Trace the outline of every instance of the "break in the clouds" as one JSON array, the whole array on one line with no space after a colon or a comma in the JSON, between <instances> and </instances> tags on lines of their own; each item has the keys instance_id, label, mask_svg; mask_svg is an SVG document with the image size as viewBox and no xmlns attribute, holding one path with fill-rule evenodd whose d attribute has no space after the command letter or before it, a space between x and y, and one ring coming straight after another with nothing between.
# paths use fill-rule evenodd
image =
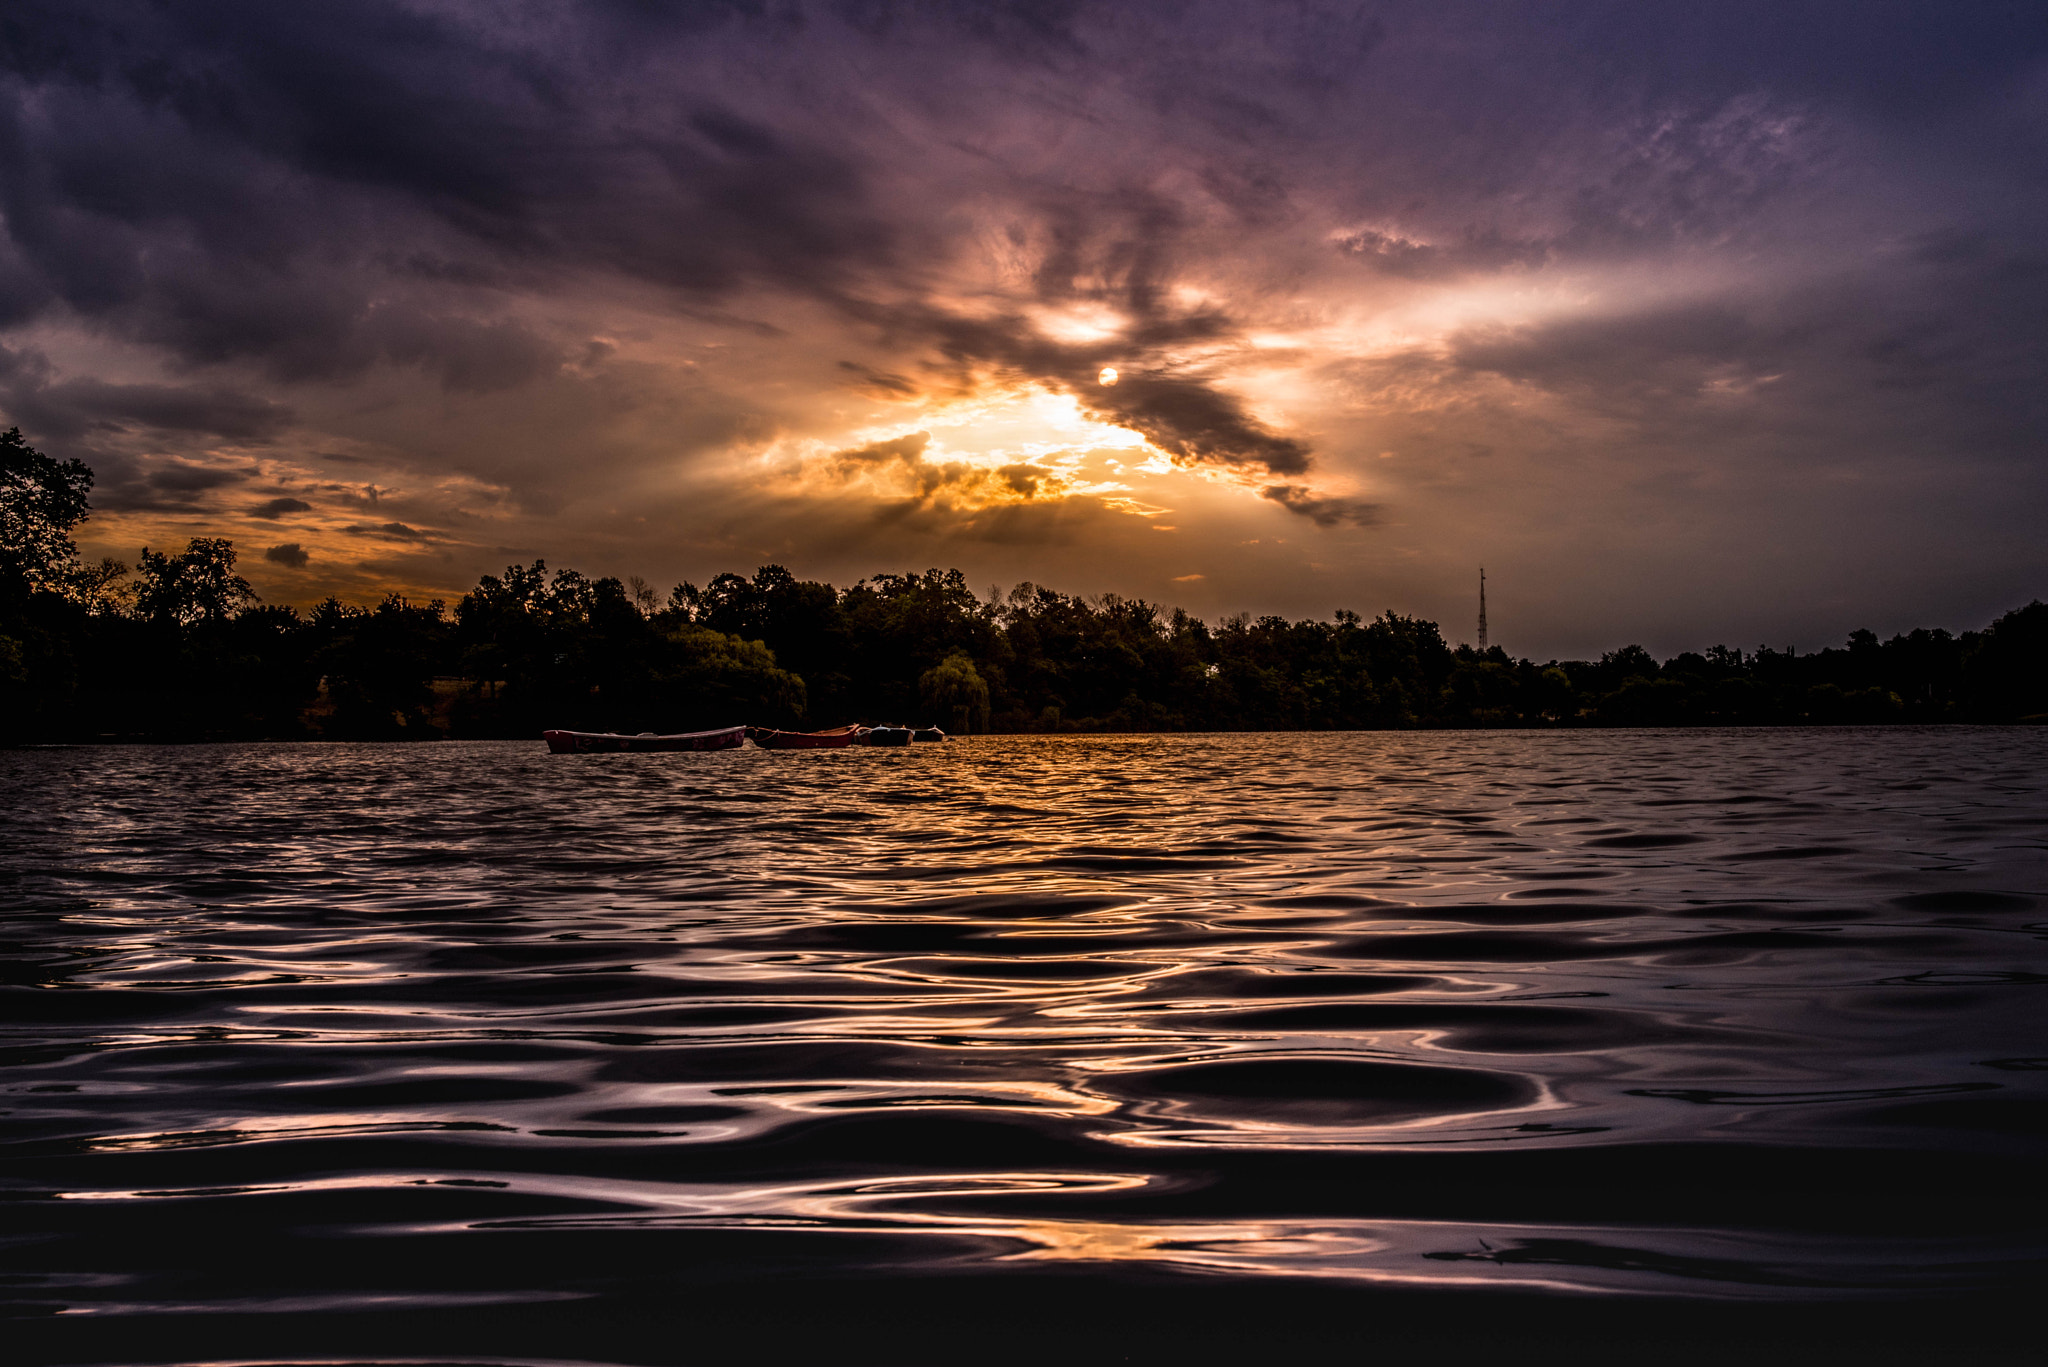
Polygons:
<instances>
[{"instance_id":1,"label":"break in the clouds","mask_svg":"<svg viewBox=\"0 0 2048 1367\"><path fill-rule=\"evenodd\" d=\"M196 533L237 537L250 577L271 600L461 590L478 572L532 557L666 582L774 561L822 578L957 563L979 582L1027 580L1180 602L1205 613L1397 608L1464 623L1476 565L1488 566L1496 639L1539 656L1617 644L1824 644L1856 625L1966 624L2044 591L2043 336L2048 327L2048 20L2031 8L1890 3L1229 5L1049 3L275 3L15 0L0 25L0 420L99 472L89 550L122 554Z\"/></svg>"}]
</instances>

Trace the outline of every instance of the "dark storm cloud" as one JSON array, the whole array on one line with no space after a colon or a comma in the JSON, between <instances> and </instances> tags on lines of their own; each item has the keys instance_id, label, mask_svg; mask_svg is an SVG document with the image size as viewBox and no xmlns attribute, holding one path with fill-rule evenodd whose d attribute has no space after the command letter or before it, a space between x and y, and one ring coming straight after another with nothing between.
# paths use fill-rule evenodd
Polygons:
<instances>
[{"instance_id":1,"label":"dark storm cloud","mask_svg":"<svg viewBox=\"0 0 2048 1367\"><path fill-rule=\"evenodd\" d=\"M449 391L485 393L512 388L544 376L563 362L558 350L526 328L508 321L482 322L467 319L381 313L373 317L365 331L376 339L381 356L397 363L419 365L436 374Z\"/></svg>"},{"instance_id":2,"label":"dark storm cloud","mask_svg":"<svg viewBox=\"0 0 2048 1367\"><path fill-rule=\"evenodd\" d=\"M52 293L47 284L10 239L0 237L0 328L11 327L32 319L51 301Z\"/></svg>"},{"instance_id":3,"label":"dark storm cloud","mask_svg":"<svg viewBox=\"0 0 2048 1367\"><path fill-rule=\"evenodd\" d=\"M832 460L843 469L848 470L893 464L914 464L920 461L931 440L929 432L919 431L899 437L879 441L834 453Z\"/></svg>"},{"instance_id":4,"label":"dark storm cloud","mask_svg":"<svg viewBox=\"0 0 2048 1367\"><path fill-rule=\"evenodd\" d=\"M1203 380L1153 373L1137 373L1095 394L1084 394L1084 407L1093 415L1138 432L1182 463L1246 467L1281 476L1305 473L1311 465L1311 449L1305 442L1273 432L1248 414L1238 400Z\"/></svg>"},{"instance_id":5,"label":"dark storm cloud","mask_svg":"<svg viewBox=\"0 0 2048 1367\"><path fill-rule=\"evenodd\" d=\"M1614 3L1576 5L1556 21L1570 41L1584 50L1594 65L1622 74L1665 96L1742 86L1783 90L1816 99L1845 100L1886 119L1934 117L1968 104L2024 75L2048 50L2048 11L2033 5L1944 5L1902 0L1809 0L1795 5L1772 0L1730 0L1710 5Z\"/></svg>"},{"instance_id":6,"label":"dark storm cloud","mask_svg":"<svg viewBox=\"0 0 2048 1367\"><path fill-rule=\"evenodd\" d=\"M716 90L653 93L664 108L639 113L631 66L651 60L605 47L606 6L580 11L591 28L555 53L504 47L456 10L434 14L391 3L303 10L246 2L185 8L91 0L15 9L0 58L14 79L0 110L0 203L20 266L0 258L0 292L21 314L39 297L122 322L138 336L197 363L256 355L282 377L345 376L379 360L428 365L456 389L513 385L552 360L547 345L503 319L439 315L426 301L391 296L392 276L477 288L541 284L564 270L611 269L691 295L717 298L755 281L830 294L847 271L888 258L894 230L870 200L856 158L729 109ZM709 6L653 27L668 45L725 20Z\"/></svg>"},{"instance_id":7,"label":"dark storm cloud","mask_svg":"<svg viewBox=\"0 0 2048 1367\"><path fill-rule=\"evenodd\" d=\"M222 438L232 442L269 441L290 424L293 416L288 407L219 385L172 385L153 383L112 383L88 376L54 381L54 367L41 352L25 348L16 352L0 346L0 401L17 421L31 424L39 431L61 437L96 429L133 427Z\"/></svg>"},{"instance_id":8,"label":"dark storm cloud","mask_svg":"<svg viewBox=\"0 0 2048 1367\"><path fill-rule=\"evenodd\" d=\"M1213 309L1179 311L1161 302L1154 271L1166 252L1156 243L1101 233L1090 259L1083 258L1078 240L1062 241L1058 263L1041 268L1036 293L1047 303L1113 303L1127 311L1132 325L1101 341L1069 345L1051 339L1027 318L1011 315L995 318L962 317L926 308L899 311L885 319L888 326L929 337L947 360L968 369L987 368L1004 377L1033 380L1074 394L1091 417L1138 432L1182 464L1236 468L1276 475L1301 475L1314 460L1308 443L1270 430L1210 376L1165 368L1134 368L1134 359L1163 358L1183 347L1230 344L1235 330L1229 319ZM1089 290L1072 286L1075 274L1107 274L1108 282ZM1106 365L1119 368L1118 383L1104 386L1098 376Z\"/></svg>"},{"instance_id":9,"label":"dark storm cloud","mask_svg":"<svg viewBox=\"0 0 2048 1367\"><path fill-rule=\"evenodd\" d=\"M270 500L250 510L251 516L268 520L274 520L288 513L309 511L312 505L302 500L289 497L279 497Z\"/></svg>"},{"instance_id":10,"label":"dark storm cloud","mask_svg":"<svg viewBox=\"0 0 2048 1367\"><path fill-rule=\"evenodd\" d=\"M122 319L136 336L197 364L253 356L281 379L347 378L378 362L424 367L450 389L486 392L536 380L561 363L561 351L520 323L441 310L388 288L392 275L487 294L567 270L609 269L707 300L758 282L807 293L866 317L865 287L896 269L903 226L871 189L873 155L856 142L834 146L734 108L716 88L665 95L666 117L617 125L623 107L582 64L621 56L621 41L661 49L695 35L759 40L765 19L714 7L642 13L597 6L562 57L486 42L457 16L377 4L346 13L233 4L192 12L107 0L28 11L7 54L19 81L0 160L15 190L0 196L14 241L51 296L87 313ZM998 336L955 318L924 332L942 354L1076 390L1100 417L1143 433L1182 461L1299 476L1310 464L1305 442L1266 430L1209 377L1153 368L1111 393L1093 393L1094 350L1048 344L1014 321ZM1160 305L1185 229L1180 209L1161 196L1130 191L1104 201L1053 194L1041 202L1051 242L1033 282L1039 299L1114 298L1134 320L1115 352L1127 361L1229 326L1219 313L1179 317ZM1072 21L1088 7L862 6L831 11L866 34L950 28L962 43L1028 47L1055 64L1084 55ZM1278 182L1211 170L1209 185L1273 200ZM411 252L357 250L361 234L422 242ZM893 310L897 323L937 319L928 304ZM859 368L873 390L888 392L903 379Z\"/></svg>"},{"instance_id":11,"label":"dark storm cloud","mask_svg":"<svg viewBox=\"0 0 2048 1367\"><path fill-rule=\"evenodd\" d=\"M250 477L248 472L187 464L183 462L164 462L156 465L148 476L147 481L151 487L168 493L185 494L201 492L244 481Z\"/></svg>"},{"instance_id":12,"label":"dark storm cloud","mask_svg":"<svg viewBox=\"0 0 2048 1367\"><path fill-rule=\"evenodd\" d=\"M252 468L229 468L193 459L162 455L143 461L114 448L97 448L88 443L73 443L90 454L96 478L91 499L95 512L187 514L206 512L216 504L215 494L253 480L257 472Z\"/></svg>"},{"instance_id":13,"label":"dark storm cloud","mask_svg":"<svg viewBox=\"0 0 2048 1367\"><path fill-rule=\"evenodd\" d=\"M1075 21L1091 7L1079 0L983 0L979 3L948 3L931 0L830 0L826 8L866 36L885 40L903 35L910 27L939 22L952 28L963 37L982 43L1029 62L1048 65L1086 55L1087 44L1075 29Z\"/></svg>"},{"instance_id":14,"label":"dark storm cloud","mask_svg":"<svg viewBox=\"0 0 2048 1367\"><path fill-rule=\"evenodd\" d=\"M852 386L877 397L886 398L914 398L919 391L915 383L903 376L880 371L856 362L841 360L838 364L839 368L859 378L851 382Z\"/></svg>"},{"instance_id":15,"label":"dark storm cloud","mask_svg":"<svg viewBox=\"0 0 2048 1367\"><path fill-rule=\"evenodd\" d=\"M1860 271L1768 293L1734 289L1715 302L1657 304L1524 326L1469 329L1448 339L1448 360L1458 370L1496 375L1567 397L1584 410L1667 428L1673 441L1712 423L1758 420L1748 408L1718 417L1714 406L1737 394L1769 398L1771 410L1848 435L1871 428L1872 450L1895 445L1910 433L1945 433L1946 459L2040 452L2039 374L2048 346L2048 259L2031 246L1977 231L1963 240L1916 244L1884 264L1884 289Z\"/></svg>"},{"instance_id":16,"label":"dark storm cloud","mask_svg":"<svg viewBox=\"0 0 2048 1367\"><path fill-rule=\"evenodd\" d=\"M351 533L394 541L414 543L426 543L446 540L446 536L431 530L417 529L396 521L375 525L351 524L343 530Z\"/></svg>"},{"instance_id":17,"label":"dark storm cloud","mask_svg":"<svg viewBox=\"0 0 2048 1367\"><path fill-rule=\"evenodd\" d=\"M269 562L276 563L292 569L303 569L310 561L312 556L298 543L285 543L268 547L264 553L264 559Z\"/></svg>"},{"instance_id":18,"label":"dark storm cloud","mask_svg":"<svg viewBox=\"0 0 2048 1367\"><path fill-rule=\"evenodd\" d=\"M1767 327L1724 304L1700 304L1627 312L1604 318L1580 318L1520 328L1472 330L1453 339L1450 359L1461 369L1489 372L1555 389L1593 390L1604 397L1696 395L1730 366L1756 371L1780 364L1797 331Z\"/></svg>"},{"instance_id":19,"label":"dark storm cloud","mask_svg":"<svg viewBox=\"0 0 2048 1367\"><path fill-rule=\"evenodd\" d=\"M372 542L457 524L421 488L470 480L568 542L695 537L695 523L622 530L631 491L789 436L830 449L916 405L1038 385L1325 528L1320 545L1387 540L1431 499L1452 500L1466 452L1487 448L1497 469L1626 439L1625 472L1653 448L1721 469L1910 469L2013 507L2041 505L2048 277L2039 249L2048 136L2048 10L1879 0L1599 0L1553 8L1444 0L1250 6L1213 0L472 3L416 0L289 6L259 0L11 0L0 35L0 415L96 465L100 508L203 510L236 488L220 446L327 452L419 500L359 515ZM1037 476L1012 466L1015 500L976 525L1062 527ZM898 471L936 499L966 487L922 448L845 459ZM1294 345L1329 388L1257 382ZM1860 541L1917 524L1908 481ZM1598 475L1577 496L1590 516L1615 514ZM1325 493L1324 478L1371 485L1371 504ZM1495 526L1445 501L1440 526ZM1824 508L1835 485L1783 494ZM1995 480L1962 468L1997 457Z\"/></svg>"},{"instance_id":20,"label":"dark storm cloud","mask_svg":"<svg viewBox=\"0 0 2048 1367\"><path fill-rule=\"evenodd\" d=\"M1061 75L1118 67L1169 114L1185 112L1247 144L1314 138L1308 121L1358 105L1356 83L1405 42L1411 53L1462 27L1485 38L1464 45L1477 61L1512 48L1532 70L1701 99L1764 88L1815 98L1845 93L1888 110L1951 107L2019 75L2048 46L2048 22L2037 13L1890 4L1590 4L1522 20L1458 6L1308 6L1250 27L1228 7L843 3L814 6L582 4L539 14L379 3L302 7L241 0L167 7L138 0L16 0L0 48L17 96L5 105L5 211L21 266L0 260L0 286L25 270L22 301L49 292L86 311L141 310L169 343L203 356L275 346L282 330L345 343L363 319L379 269L364 250L337 270L317 265L315 247L348 249L370 227L414 274L489 289L556 267L604 265L688 292L719 296L758 280L832 295L898 260L906 220L876 190L876 149L855 140L828 141L748 94L746 80L713 75L720 53L762 55L836 20L875 44L877 81L898 85L910 61L942 84L941 54L990 56ZM1744 133L1720 117L1664 122L1652 149L1681 178L1661 191L1666 209L1742 197L1738 163L1712 154ZM1203 165L1200 181L1239 209L1285 202L1303 187L1286 157ZM1464 115L1483 130L1508 114L1482 95ZM291 303L289 322L251 297Z\"/></svg>"},{"instance_id":21,"label":"dark storm cloud","mask_svg":"<svg viewBox=\"0 0 2048 1367\"><path fill-rule=\"evenodd\" d=\"M290 424L292 415L288 407L232 390L206 386L189 387L154 384L113 384L84 378L57 383L41 391L37 397L44 406L59 406L80 420L130 422L148 428L205 434L242 442L267 442Z\"/></svg>"},{"instance_id":22,"label":"dark storm cloud","mask_svg":"<svg viewBox=\"0 0 2048 1367\"><path fill-rule=\"evenodd\" d=\"M1259 495L1308 518L1322 526L1334 526L1347 523L1360 526L1372 526L1379 520L1380 510L1376 505L1346 498L1316 495L1313 491L1298 485L1283 484L1263 487Z\"/></svg>"}]
</instances>

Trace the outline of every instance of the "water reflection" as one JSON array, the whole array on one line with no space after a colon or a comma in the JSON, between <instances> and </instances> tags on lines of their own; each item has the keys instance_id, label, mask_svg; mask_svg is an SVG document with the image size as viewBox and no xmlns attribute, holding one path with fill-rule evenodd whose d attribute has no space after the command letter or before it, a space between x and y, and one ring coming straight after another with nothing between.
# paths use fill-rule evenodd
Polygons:
<instances>
[{"instance_id":1,"label":"water reflection","mask_svg":"<svg viewBox=\"0 0 2048 1367\"><path fill-rule=\"evenodd\" d=\"M534 1280L548 1242L646 1236L731 1239L751 1265L936 1269L1064 1262L1266 1276L1761 1295L1995 1284L2040 1254L2029 1176L2041 1133L2048 742L2040 732L1887 731L996 739L899 751L548 757L534 745L74 750L0 755L8 790L5 1031L7 1179L33 1238L9 1254L21 1296L82 1311L248 1300L248 1268L176 1257L167 1230L195 1222L344 1249L401 1235L483 1249L516 1230L527 1252L393 1263L383 1292L402 1297L557 1294ZM274 1268L278 1304L357 1303L367 1292L303 1249Z\"/></svg>"}]
</instances>

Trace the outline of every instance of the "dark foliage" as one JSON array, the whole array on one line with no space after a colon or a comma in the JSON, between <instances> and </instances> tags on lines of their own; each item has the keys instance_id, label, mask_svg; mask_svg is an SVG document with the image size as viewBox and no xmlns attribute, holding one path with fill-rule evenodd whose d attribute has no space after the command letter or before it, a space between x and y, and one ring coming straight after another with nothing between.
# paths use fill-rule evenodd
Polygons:
<instances>
[{"instance_id":1,"label":"dark foliage","mask_svg":"<svg viewBox=\"0 0 2048 1367\"><path fill-rule=\"evenodd\" d=\"M228 541L200 537L179 553L142 552L136 585L119 562L78 565L69 534L86 513L91 471L45 458L10 431L0 446L0 702L6 739L271 737L386 740L459 736L533 736L545 728L677 731L741 724L822 727L852 721L937 724L953 732L1116 731L1938 723L2048 721L2048 607L2036 601L1962 637L1925 628L1884 641L1858 630L1842 648L1810 653L1716 646L1661 662L1634 644L1592 660L1538 663L1446 644L1436 624L1388 612L1371 621L1342 610L1327 621L1238 616L1212 626L1179 610L1113 595L1087 600L1028 583L979 600L958 570L877 575L843 590L772 567L676 587L663 605L645 584L529 565L486 576L454 608L389 596L372 608L325 601L308 614L256 603Z\"/></svg>"},{"instance_id":2,"label":"dark foliage","mask_svg":"<svg viewBox=\"0 0 2048 1367\"><path fill-rule=\"evenodd\" d=\"M69 533L86 515L93 474L78 460L60 462L42 454L26 442L17 426L0 434L0 594L12 603L33 590L60 587L66 568L75 561L76 551Z\"/></svg>"}]
</instances>

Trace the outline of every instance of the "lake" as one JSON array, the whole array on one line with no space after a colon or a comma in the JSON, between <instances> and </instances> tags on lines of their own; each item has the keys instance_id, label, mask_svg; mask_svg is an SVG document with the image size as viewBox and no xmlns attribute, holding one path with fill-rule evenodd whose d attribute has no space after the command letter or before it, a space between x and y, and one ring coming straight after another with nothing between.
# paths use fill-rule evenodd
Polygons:
<instances>
[{"instance_id":1,"label":"lake","mask_svg":"<svg viewBox=\"0 0 2048 1367\"><path fill-rule=\"evenodd\" d=\"M0 1286L15 1341L45 1360L687 1361L751 1351L895 1362L1237 1351L1293 1340L1345 1347L1687 1338L1697 1324L1780 1345L1802 1334L1986 1345L1995 1308L2034 1292L2044 1269L2042 1146L2048 1095L2048 730L1898 729L982 737L908 749L550 757L537 742L75 748L0 752L5 868Z\"/></svg>"}]
</instances>

